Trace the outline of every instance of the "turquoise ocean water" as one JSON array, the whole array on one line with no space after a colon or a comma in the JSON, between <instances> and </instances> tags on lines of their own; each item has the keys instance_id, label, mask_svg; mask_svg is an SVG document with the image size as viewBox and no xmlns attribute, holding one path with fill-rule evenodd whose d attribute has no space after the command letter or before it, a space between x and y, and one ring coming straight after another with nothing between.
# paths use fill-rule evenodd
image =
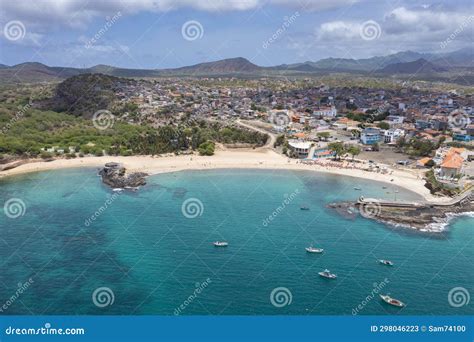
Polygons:
<instances>
[{"instance_id":1,"label":"turquoise ocean water","mask_svg":"<svg viewBox=\"0 0 474 342\"><path fill-rule=\"evenodd\" d=\"M332 176L310 172L242 170L191 171L157 175L148 178L148 184L137 192L127 192L117 195L102 184L94 169L72 169L31 174L0 180L0 201L2 205L12 198L22 200L25 214L14 219L0 211L0 305L4 304L2 314L148 314L259 315L263 314L302 315L309 314L350 315L356 312L360 314L443 315L473 314L472 303L458 306L459 300L466 302L464 291L452 306L447 295L454 287L464 288L468 295L474 291L473 217L460 217L453 221L446 232L439 234L420 233L392 227L360 217L353 219L343 217L325 206L336 200L353 200L360 196L415 200L417 195L389 185L348 177ZM388 293L408 304L403 310L388 306L374 296L374 287L383 282L381 293ZM93 292L107 287L106 306L94 305ZM326 268L337 274L338 280L325 280L316 273ZM304 249L311 244L326 249L322 255L308 254ZM381 266L376 260L384 258L394 261L395 267ZM217 240L229 241L228 248L216 248L211 243ZM32 280L23 293L18 293L18 285ZM302 205L310 207L308 211L299 210ZM280 294L271 298L272 291Z\"/></svg>"}]
</instances>

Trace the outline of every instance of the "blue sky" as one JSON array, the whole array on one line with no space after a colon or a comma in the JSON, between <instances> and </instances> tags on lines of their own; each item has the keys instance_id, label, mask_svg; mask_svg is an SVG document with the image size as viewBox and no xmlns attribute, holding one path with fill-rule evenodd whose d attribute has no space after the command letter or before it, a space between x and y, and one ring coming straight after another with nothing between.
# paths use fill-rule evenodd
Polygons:
<instances>
[{"instance_id":1,"label":"blue sky","mask_svg":"<svg viewBox=\"0 0 474 342\"><path fill-rule=\"evenodd\" d=\"M430 1L317 0L127 0L89 0L2 0L0 6L0 63L10 65L31 61L36 61L53 66L87 67L102 64L133 68L169 68L240 56L260 65L266 66L320 59L328 57L362 58L408 50L423 52L446 52L473 46L474 24L474 5L472 1ZM183 26L191 29L187 34Z\"/></svg>"}]
</instances>

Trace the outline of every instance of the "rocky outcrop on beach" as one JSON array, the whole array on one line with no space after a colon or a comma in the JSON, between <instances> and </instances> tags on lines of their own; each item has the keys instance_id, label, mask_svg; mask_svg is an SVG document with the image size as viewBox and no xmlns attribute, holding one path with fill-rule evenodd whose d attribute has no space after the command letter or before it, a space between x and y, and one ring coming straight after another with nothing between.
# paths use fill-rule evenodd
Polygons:
<instances>
[{"instance_id":1,"label":"rocky outcrop on beach","mask_svg":"<svg viewBox=\"0 0 474 342\"><path fill-rule=\"evenodd\" d=\"M447 203L418 203L390 202L372 199L353 202L341 202L328 204L328 207L334 210L347 218L349 212L356 215L358 214L366 218L397 226L406 227L424 231L438 232L443 231L445 227L453 217L464 215L472 215L474 212L474 199L472 193L468 193Z\"/></svg>"},{"instance_id":2,"label":"rocky outcrop on beach","mask_svg":"<svg viewBox=\"0 0 474 342\"><path fill-rule=\"evenodd\" d=\"M145 185L146 181L147 173L140 172L128 173L125 167L118 163L107 163L99 172L99 174L102 178L103 183L113 188L122 188L120 189L135 188Z\"/></svg>"}]
</instances>

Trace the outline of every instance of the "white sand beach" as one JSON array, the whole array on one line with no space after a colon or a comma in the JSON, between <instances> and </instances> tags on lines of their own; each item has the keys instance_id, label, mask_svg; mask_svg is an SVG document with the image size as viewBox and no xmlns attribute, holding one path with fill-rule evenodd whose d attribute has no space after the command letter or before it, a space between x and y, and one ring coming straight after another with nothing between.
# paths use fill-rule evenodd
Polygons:
<instances>
[{"instance_id":1,"label":"white sand beach","mask_svg":"<svg viewBox=\"0 0 474 342\"><path fill-rule=\"evenodd\" d=\"M432 196L428 189L424 187L424 182L419 171L397 170L390 169L387 174L356 169L346 168L330 167L319 165L307 165L298 160L287 158L269 149L244 150L219 150L212 156L184 155L177 156L173 155L165 156L143 156L117 157L111 156L78 158L74 159L60 159L47 162L39 160L24 164L12 169L0 172L0 178L31 172L54 170L66 168L87 167L102 167L105 163L114 161L122 163L129 171L140 171L154 174L186 170L200 170L226 168L282 169L295 170L310 170L339 175L356 177L393 184L414 192L431 201L445 201L450 199Z\"/></svg>"}]
</instances>

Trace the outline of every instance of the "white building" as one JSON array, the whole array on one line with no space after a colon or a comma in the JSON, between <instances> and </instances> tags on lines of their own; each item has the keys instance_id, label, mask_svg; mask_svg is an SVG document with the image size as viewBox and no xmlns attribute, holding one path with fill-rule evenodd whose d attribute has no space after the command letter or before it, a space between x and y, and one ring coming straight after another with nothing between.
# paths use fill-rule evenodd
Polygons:
<instances>
[{"instance_id":1,"label":"white building","mask_svg":"<svg viewBox=\"0 0 474 342\"><path fill-rule=\"evenodd\" d=\"M390 115L388 116L387 116L385 120L389 122L389 124L401 124L403 123L405 118L404 116Z\"/></svg>"},{"instance_id":2,"label":"white building","mask_svg":"<svg viewBox=\"0 0 474 342\"><path fill-rule=\"evenodd\" d=\"M405 131L402 129L390 129L384 131L384 137L383 135L384 141L384 143L390 144L391 143L396 143L397 140L401 137L405 135Z\"/></svg>"},{"instance_id":3,"label":"white building","mask_svg":"<svg viewBox=\"0 0 474 342\"><path fill-rule=\"evenodd\" d=\"M337 115L337 111L336 107L332 106L333 107L324 107L317 110L313 111L312 115L314 116L331 117L336 117Z\"/></svg>"},{"instance_id":4,"label":"white building","mask_svg":"<svg viewBox=\"0 0 474 342\"><path fill-rule=\"evenodd\" d=\"M299 158L307 158L311 147L311 143L310 142L294 140L289 140L288 143L291 151L292 151L297 154Z\"/></svg>"}]
</instances>

